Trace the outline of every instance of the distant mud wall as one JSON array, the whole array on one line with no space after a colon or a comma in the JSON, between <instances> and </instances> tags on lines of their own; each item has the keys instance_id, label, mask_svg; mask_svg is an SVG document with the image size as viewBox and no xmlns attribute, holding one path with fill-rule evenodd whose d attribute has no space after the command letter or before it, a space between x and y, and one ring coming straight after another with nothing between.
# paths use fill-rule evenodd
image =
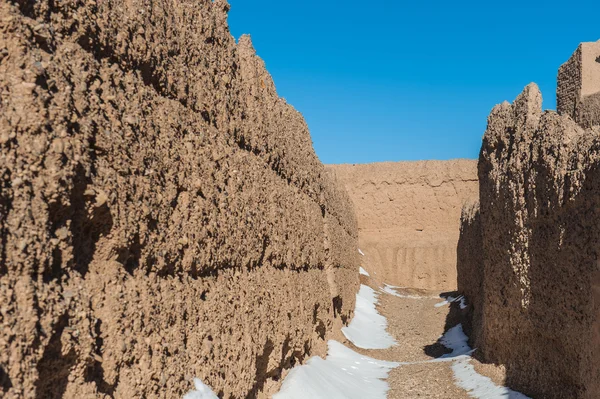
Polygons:
<instances>
[{"instance_id":1,"label":"distant mud wall","mask_svg":"<svg viewBox=\"0 0 600 399\"><path fill-rule=\"evenodd\" d=\"M375 273L387 283L393 285L427 289L456 290L456 266L461 208L464 202L476 200L478 191L476 161L466 160L450 161L433 161L382 163L359 165L335 165L329 166L344 184L354 204L359 228L359 244L366 257L366 261Z\"/></svg>"},{"instance_id":2,"label":"distant mud wall","mask_svg":"<svg viewBox=\"0 0 600 399\"><path fill-rule=\"evenodd\" d=\"M542 97L536 85L530 84L512 104L504 103L495 107L489 117L479 161L480 207L464 208L459 247L466 249L459 258L459 288L467 295L473 309L474 344L484 360L506 365L508 385L530 396L542 398L600 398L600 234L600 127L582 128L570 116L542 110ZM565 92L559 79L559 97Z\"/></svg>"},{"instance_id":3,"label":"distant mud wall","mask_svg":"<svg viewBox=\"0 0 600 399\"><path fill-rule=\"evenodd\" d=\"M228 4L221 0L70 0L0 1L0 331L0 398L177 398L192 388L191 377L198 376L223 397L256 397L269 392L285 370L315 354L323 355L333 330L351 317L358 283L357 229L350 199L315 156L307 127L300 114L278 97L272 80L246 36L236 44L226 25Z\"/></svg>"}]
</instances>

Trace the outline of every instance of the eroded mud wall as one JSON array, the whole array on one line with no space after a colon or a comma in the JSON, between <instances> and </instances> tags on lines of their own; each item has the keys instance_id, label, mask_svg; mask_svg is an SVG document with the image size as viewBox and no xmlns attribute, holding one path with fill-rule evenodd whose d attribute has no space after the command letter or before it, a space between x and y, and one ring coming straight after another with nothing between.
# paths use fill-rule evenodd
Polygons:
<instances>
[{"instance_id":1,"label":"eroded mud wall","mask_svg":"<svg viewBox=\"0 0 600 399\"><path fill-rule=\"evenodd\" d=\"M550 111L542 112L542 97L536 85L530 84L512 104L504 103L495 107L489 117L479 160L480 209L465 209L461 237L464 247L472 249L459 258L459 285L474 308L474 344L485 360L506 365L509 386L533 397L554 398L596 398L600 396L600 269L598 261L600 243L600 127L583 130L570 116Z\"/></svg>"},{"instance_id":2,"label":"eroded mud wall","mask_svg":"<svg viewBox=\"0 0 600 399\"><path fill-rule=\"evenodd\" d=\"M346 188L354 205L358 221L360 246L370 267L388 284L427 289L456 290L456 265L461 207L465 201L477 199L478 187L476 169L476 161L466 160L436 161L381 163L359 165L340 165L326 166L333 169Z\"/></svg>"},{"instance_id":3,"label":"eroded mud wall","mask_svg":"<svg viewBox=\"0 0 600 399\"><path fill-rule=\"evenodd\" d=\"M567 115L585 128L600 124L600 41L596 42L581 43L569 60L560 67L558 72L557 97L557 112L562 115Z\"/></svg>"},{"instance_id":4,"label":"eroded mud wall","mask_svg":"<svg viewBox=\"0 0 600 399\"><path fill-rule=\"evenodd\" d=\"M7 398L156 397L177 398L191 388L191 378L197 376L224 397L255 397L275 384L284 370L314 354L324 354L332 330L351 316L358 279L356 221L348 198L314 155L309 132L302 116L277 95L274 84L246 36L237 45L226 26L228 3L220 0L78 0L0 1L0 341L0 396Z\"/></svg>"}]
</instances>

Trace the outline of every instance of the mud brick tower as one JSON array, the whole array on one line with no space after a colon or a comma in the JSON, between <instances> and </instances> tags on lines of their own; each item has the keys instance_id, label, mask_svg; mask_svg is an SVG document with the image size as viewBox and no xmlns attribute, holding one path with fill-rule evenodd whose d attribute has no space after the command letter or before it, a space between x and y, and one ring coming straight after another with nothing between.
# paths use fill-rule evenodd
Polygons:
<instances>
[{"instance_id":1,"label":"mud brick tower","mask_svg":"<svg viewBox=\"0 0 600 399\"><path fill-rule=\"evenodd\" d=\"M590 127L594 125L600 125L600 41L582 43L568 60L559 68L557 90L557 110L559 114L571 116L575 121L583 127Z\"/></svg>"}]
</instances>

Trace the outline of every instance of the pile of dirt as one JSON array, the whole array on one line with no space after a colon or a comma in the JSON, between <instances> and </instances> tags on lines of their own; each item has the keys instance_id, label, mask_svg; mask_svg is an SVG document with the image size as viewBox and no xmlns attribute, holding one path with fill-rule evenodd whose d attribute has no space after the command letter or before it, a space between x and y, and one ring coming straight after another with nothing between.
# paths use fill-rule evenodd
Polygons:
<instances>
[{"instance_id":1,"label":"pile of dirt","mask_svg":"<svg viewBox=\"0 0 600 399\"><path fill-rule=\"evenodd\" d=\"M600 58L600 45L582 46L559 72L558 93L559 113L542 110L542 97L536 85L528 85L512 104L504 103L495 107L489 118L479 161L480 211L472 210L464 212L461 241L467 250L459 259L459 285L468 296L474 308L475 343L485 360L505 365L509 385L533 397L556 398L600 398L600 265L600 126L587 127L591 118L578 119L580 106L587 104L589 83L584 77L595 76L594 83L600 93L600 75L589 69L600 66L577 61ZM567 112L565 106L570 102L576 107ZM571 67L569 75L563 71Z\"/></svg>"},{"instance_id":2,"label":"pile of dirt","mask_svg":"<svg viewBox=\"0 0 600 399\"><path fill-rule=\"evenodd\" d=\"M476 161L466 160L448 161L391 162L360 165L328 165L344 184L354 204L359 230L359 245L373 271L387 283L400 286L436 290L456 290L456 271L457 247L461 209L464 202L476 200L478 191Z\"/></svg>"},{"instance_id":3,"label":"pile of dirt","mask_svg":"<svg viewBox=\"0 0 600 399\"><path fill-rule=\"evenodd\" d=\"M325 355L327 338L351 317L358 285L357 230L350 199L315 156L307 127L301 115L277 95L272 79L245 36L236 45L226 23L229 6L224 0L15 0L0 0L0 333L0 396L9 398L108 397L177 397L191 388L191 379L196 375L224 397L253 397L274 387L283 370L315 354Z\"/></svg>"}]
</instances>

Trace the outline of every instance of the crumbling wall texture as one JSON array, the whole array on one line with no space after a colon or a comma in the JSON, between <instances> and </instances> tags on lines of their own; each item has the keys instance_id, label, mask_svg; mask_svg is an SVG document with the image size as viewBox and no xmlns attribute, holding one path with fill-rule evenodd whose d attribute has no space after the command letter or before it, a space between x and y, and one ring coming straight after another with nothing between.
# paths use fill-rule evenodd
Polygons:
<instances>
[{"instance_id":1,"label":"crumbling wall texture","mask_svg":"<svg viewBox=\"0 0 600 399\"><path fill-rule=\"evenodd\" d=\"M568 61L559 68L557 83L557 112L562 115L567 115L585 128L600 124L600 41L596 42L581 43Z\"/></svg>"},{"instance_id":2,"label":"crumbling wall texture","mask_svg":"<svg viewBox=\"0 0 600 399\"><path fill-rule=\"evenodd\" d=\"M198 376L223 397L256 397L274 385L284 370L314 354L324 354L332 330L351 316L358 279L356 223L349 198L315 156L307 127L300 114L278 97L272 80L246 36L236 44L226 26L228 4L221 0L15 0L0 0L0 395L5 398L178 397L191 388L191 377Z\"/></svg>"},{"instance_id":3,"label":"crumbling wall texture","mask_svg":"<svg viewBox=\"0 0 600 399\"><path fill-rule=\"evenodd\" d=\"M479 201L467 201L463 206L460 221L460 234L457 246L457 287L459 292L467 297L472 305L468 307L469 316L465 318L466 322L463 326L467 332L472 342L477 342L481 331L480 324L472 324L473 320L481 321L481 313L482 307L479 305L483 298L483 268L482 237L481 220L479 206Z\"/></svg>"},{"instance_id":4,"label":"crumbling wall texture","mask_svg":"<svg viewBox=\"0 0 600 399\"><path fill-rule=\"evenodd\" d=\"M504 103L494 107L489 117L479 160L480 210L465 210L460 240L471 250L459 259L459 287L467 294L474 309L474 337L478 352L485 360L506 365L508 385L533 397L554 398L600 398L600 270L598 259L600 246L600 128L583 129L568 116L549 111L542 112L542 97L536 85L530 84L512 104ZM479 217L480 235L476 230Z\"/></svg>"},{"instance_id":5,"label":"crumbling wall texture","mask_svg":"<svg viewBox=\"0 0 600 399\"><path fill-rule=\"evenodd\" d=\"M464 202L476 200L478 191L476 161L466 160L448 161L391 162L360 165L335 165L331 166L345 186L355 207L359 229L359 244L369 268L388 284L425 289L456 290L456 267L461 209Z\"/></svg>"}]
</instances>

